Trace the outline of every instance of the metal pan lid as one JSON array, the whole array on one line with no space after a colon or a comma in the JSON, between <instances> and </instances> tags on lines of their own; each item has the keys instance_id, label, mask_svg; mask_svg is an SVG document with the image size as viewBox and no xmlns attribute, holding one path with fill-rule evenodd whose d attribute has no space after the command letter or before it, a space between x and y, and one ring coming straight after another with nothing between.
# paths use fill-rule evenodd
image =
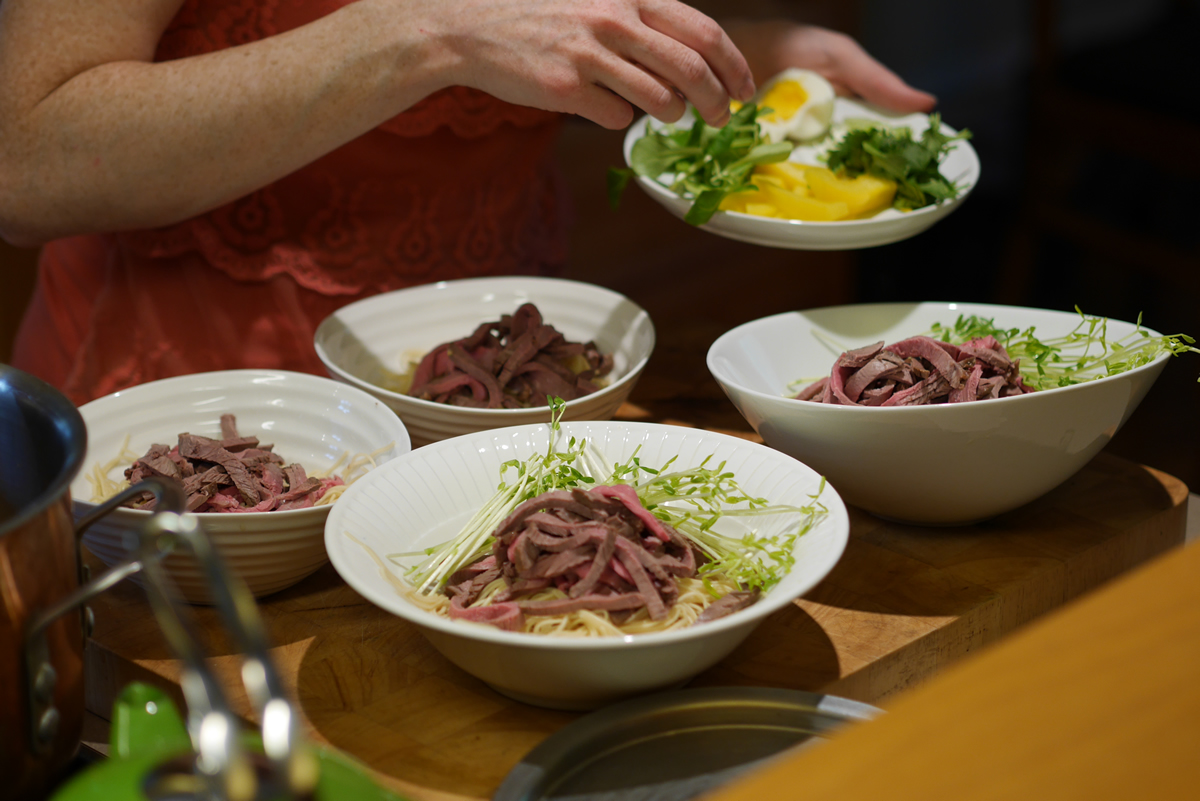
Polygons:
<instances>
[{"instance_id":1,"label":"metal pan lid","mask_svg":"<svg viewBox=\"0 0 1200 801\"><path fill-rule=\"evenodd\" d=\"M493 797L494 801L683 801L697 796L775 758L785 750L810 747L844 724L872 719L883 711L875 707L848 699L800 691L753 687L687 689L650 695L606 707L575 720L534 748L511 770Z\"/></svg>"}]
</instances>

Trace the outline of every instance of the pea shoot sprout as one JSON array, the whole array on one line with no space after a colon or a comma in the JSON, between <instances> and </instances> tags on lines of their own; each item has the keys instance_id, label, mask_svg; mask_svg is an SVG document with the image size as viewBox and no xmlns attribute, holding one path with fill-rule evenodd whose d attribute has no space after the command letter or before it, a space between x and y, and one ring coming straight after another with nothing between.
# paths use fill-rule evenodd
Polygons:
<instances>
[{"instance_id":1,"label":"pea shoot sprout","mask_svg":"<svg viewBox=\"0 0 1200 801\"><path fill-rule=\"evenodd\" d=\"M670 471L675 456L656 469L642 463L637 448L627 461L611 466L587 440L569 436L563 448L560 421L565 404L560 398L550 398L550 436L546 451L524 460L510 460L501 465L501 479L495 494L477 511L453 539L419 553L425 558L407 571L417 591L427 595L440 589L452 573L489 553L495 529L520 503L550 491L622 483L633 487L645 508L694 542L710 560L701 569L701 576L719 571L746 588L766 590L783 578L794 563L793 551L796 540L811 529L829 512L818 500L825 487L824 479L805 507L775 503L745 493L723 462L712 467L711 456L695 467ZM787 514L796 518L771 536L751 531L737 537L717 532L715 525L722 518L750 518ZM392 561L418 554L389 554Z\"/></svg>"},{"instance_id":2,"label":"pea shoot sprout","mask_svg":"<svg viewBox=\"0 0 1200 801\"><path fill-rule=\"evenodd\" d=\"M993 318L960 315L952 325L933 324L930 335L953 344L959 344L990 334L1003 345L1011 358L1020 360L1020 371L1024 382L1038 390L1068 386L1101 377L1118 374L1150 363L1165 353L1177 355L1187 352L1199 353L1193 337L1184 334L1156 336L1142 328L1140 313L1137 319L1135 332L1116 340L1107 338L1107 319L1085 314L1076 306L1081 322L1064 336L1038 339L1035 325L1026 329L998 327Z\"/></svg>"}]
</instances>

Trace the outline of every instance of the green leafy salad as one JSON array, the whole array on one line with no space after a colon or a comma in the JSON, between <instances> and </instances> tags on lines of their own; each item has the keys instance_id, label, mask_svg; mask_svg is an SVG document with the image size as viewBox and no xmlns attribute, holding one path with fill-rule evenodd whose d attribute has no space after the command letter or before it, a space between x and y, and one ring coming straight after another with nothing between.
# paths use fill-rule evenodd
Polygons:
<instances>
[{"instance_id":1,"label":"green leafy salad","mask_svg":"<svg viewBox=\"0 0 1200 801\"><path fill-rule=\"evenodd\" d=\"M632 169L610 168L608 172L608 193L610 205L615 209L628 183L634 174L657 180L666 173L675 176L668 188L680 195L694 197L693 202L684 219L691 225L701 225L709 220L727 195L753 186L749 176L757 164L785 161L794 148L790 142L771 143L763 138L757 118L771 110L747 103L734 112L729 122L721 128L710 126L697 116L689 129L669 125L657 130L648 127L645 136L635 142L631 150L630 161Z\"/></svg>"},{"instance_id":2,"label":"green leafy salad","mask_svg":"<svg viewBox=\"0 0 1200 801\"><path fill-rule=\"evenodd\" d=\"M570 437L563 447L559 422L565 403L551 397L551 436L546 452L523 460L512 460L501 465L501 481L496 492L453 539L420 553L425 559L407 570L409 579L418 592L428 594L439 591L452 574L490 553L495 529L519 504L553 490L589 488L598 484L625 484L633 487L644 508L691 540L709 560L700 570L700 576L719 572L747 589L766 590L778 583L794 564L793 549L795 541L829 513L817 500L825 487L823 479L810 504L801 507L779 504L747 495L723 463L710 466L708 458L696 468L672 469L674 458L657 468L643 464L636 451L626 462L612 466L586 441ZM745 519L786 514L795 517L774 536L750 533L737 537L718 533L713 527L720 519ZM414 556L419 554L390 554L389 559Z\"/></svg>"},{"instance_id":3,"label":"green leafy salad","mask_svg":"<svg viewBox=\"0 0 1200 801\"><path fill-rule=\"evenodd\" d=\"M1193 337L1183 334L1156 336L1142 328L1140 314L1133 334L1115 340L1107 338L1107 318L1084 314L1077 306L1080 322L1077 327L1064 336L1040 339L1034 326L1024 329L998 327L993 318L960 315L952 325L934 324L929 335L952 344L962 344L976 338L991 335L1005 348L1010 358L1020 360L1019 370L1025 383L1037 390L1068 386L1106 376L1115 375L1148 364L1164 354L1178 355L1187 352L1199 353Z\"/></svg>"},{"instance_id":4,"label":"green leafy salad","mask_svg":"<svg viewBox=\"0 0 1200 801\"><path fill-rule=\"evenodd\" d=\"M609 168L607 179L609 204L615 210L629 182L635 175L661 182L679 196L694 199L684 219L695 226L709 221L727 195L757 188L752 176L755 166L788 160L795 146L790 141L772 142L763 137L758 119L773 110L753 103L741 106L722 129L710 126L697 116L690 128L666 125L656 130L648 126L645 135L635 142L630 153L630 168ZM954 142L972 137L967 129L950 136L941 131L940 114L931 114L929 128L915 139L908 127L893 127L867 120L848 120L848 131L821 156L831 170L852 178L865 173L898 183L893 207L906 212L958 197L960 189L940 172L940 165ZM671 175L669 183L660 179Z\"/></svg>"}]
</instances>

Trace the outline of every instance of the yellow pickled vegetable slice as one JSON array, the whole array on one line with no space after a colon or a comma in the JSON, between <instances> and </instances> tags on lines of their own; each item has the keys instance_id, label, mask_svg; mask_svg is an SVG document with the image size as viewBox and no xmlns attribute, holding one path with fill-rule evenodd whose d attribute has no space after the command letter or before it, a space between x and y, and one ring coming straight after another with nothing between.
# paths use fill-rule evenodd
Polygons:
<instances>
[{"instance_id":1,"label":"yellow pickled vegetable slice","mask_svg":"<svg viewBox=\"0 0 1200 801\"><path fill-rule=\"evenodd\" d=\"M772 204L766 203L751 203L746 203L744 211L748 214L767 217L779 217L778 209Z\"/></svg>"},{"instance_id":2,"label":"yellow pickled vegetable slice","mask_svg":"<svg viewBox=\"0 0 1200 801\"><path fill-rule=\"evenodd\" d=\"M824 167L806 167L803 173L811 194L815 198L829 202L841 202L846 204L849 216L860 216L876 212L891 205L898 187L894 181L878 178L867 173L851 178L835 173Z\"/></svg>"},{"instance_id":3,"label":"yellow pickled vegetable slice","mask_svg":"<svg viewBox=\"0 0 1200 801\"><path fill-rule=\"evenodd\" d=\"M733 211L764 216L779 216L778 211L763 190L746 190L732 193L724 197L718 208L723 211Z\"/></svg>"},{"instance_id":4,"label":"yellow pickled vegetable slice","mask_svg":"<svg viewBox=\"0 0 1200 801\"><path fill-rule=\"evenodd\" d=\"M744 198L745 192L737 192L725 196L721 201L718 207L719 211L732 211L745 213L745 200Z\"/></svg>"},{"instance_id":5,"label":"yellow pickled vegetable slice","mask_svg":"<svg viewBox=\"0 0 1200 801\"><path fill-rule=\"evenodd\" d=\"M762 189L771 203L777 207L781 216L790 219L813 221L833 221L843 219L849 215L848 205L842 201L827 201L803 194L789 191L769 184Z\"/></svg>"},{"instance_id":6,"label":"yellow pickled vegetable slice","mask_svg":"<svg viewBox=\"0 0 1200 801\"><path fill-rule=\"evenodd\" d=\"M766 184L772 184L787 189L793 188L785 183L785 181L778 177L773 175L761 173L756 171L751 178L751 182L760 188Z\"/></svg>"},{"instance_id":7,"label":"yellow pickled vegetable slice","mask_svg":"<svg viewBox=\"0 0 1200 801\"><path fill-rule=\"evenodd\" d=\"M761 178L770 178L782 183L783 187L792 191L804 191L807 187L804 172L807 166L785 161L758 165L754 169L753 178L756 182Z\"/></svg>"}]
</instances>

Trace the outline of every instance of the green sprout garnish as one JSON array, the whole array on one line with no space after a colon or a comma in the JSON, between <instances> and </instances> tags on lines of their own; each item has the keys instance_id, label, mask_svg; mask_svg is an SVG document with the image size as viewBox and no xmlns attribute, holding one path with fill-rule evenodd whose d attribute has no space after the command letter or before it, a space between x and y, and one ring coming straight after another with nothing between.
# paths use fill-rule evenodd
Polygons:
<instances>
[{"instance_id":1,"label":"green sprout garnish","mask_svg":"<svg viewBox=\"0 0 1200 801\"><path fill-rule=\"evenodd\" d=\"M1178 355L1187 352L1199 353L1193 337L1183 334L1156 336L1143 329L1140 313L1134 332L1118 340L1110 340L1107 335L1107 318L1085 315L1077 306L1075 310L1081 319L1075 329L1063 336L1041 339L1035 335L1036 328L1002 328L996 325L993 318L960 315L952 325L933 324L930 336L956 345L991 334L1004 347L1011 359L1020 360L1019 369L1025 383L1038 390L1067 386L1128 371L1152 362L1164 354Z\"/></svg>"},{"instance_id":2,"label":"green sprout garnish","mask_svg":"<svg viewBox=\"0 0 1200 801\"><path fill-rule=\"evenodd\" d=\"M745 588L767 590L783 578L794 564L793 550L797 539L812 529L829 511L818 500L826 485L823 478L810 504L801 507L771 503L766 499L749 496L722 463L712 468L707 457L698 467L670 471L674 457L658 468L643 465L637 449L625 462L610 466L584 439L568 438L565 448L560 448L563 400L551 397L550 439L545 454L503 463L497 491L452 540L420 552L425 558L407 571L417 591L428 594L438 590L455 571L489 554L493 541L492 532L521 503L555 489L589 488L597 484L628 484L635 489L644 507L696 543L709 560L701 569L701 577L720 571ZM797 519L773 535L752 531L736 537L717 532L714 525L721 519L748 519L773 515L791 515ZM389 554L392 559L415 554Z\"/></svg>"}]
</instances>

